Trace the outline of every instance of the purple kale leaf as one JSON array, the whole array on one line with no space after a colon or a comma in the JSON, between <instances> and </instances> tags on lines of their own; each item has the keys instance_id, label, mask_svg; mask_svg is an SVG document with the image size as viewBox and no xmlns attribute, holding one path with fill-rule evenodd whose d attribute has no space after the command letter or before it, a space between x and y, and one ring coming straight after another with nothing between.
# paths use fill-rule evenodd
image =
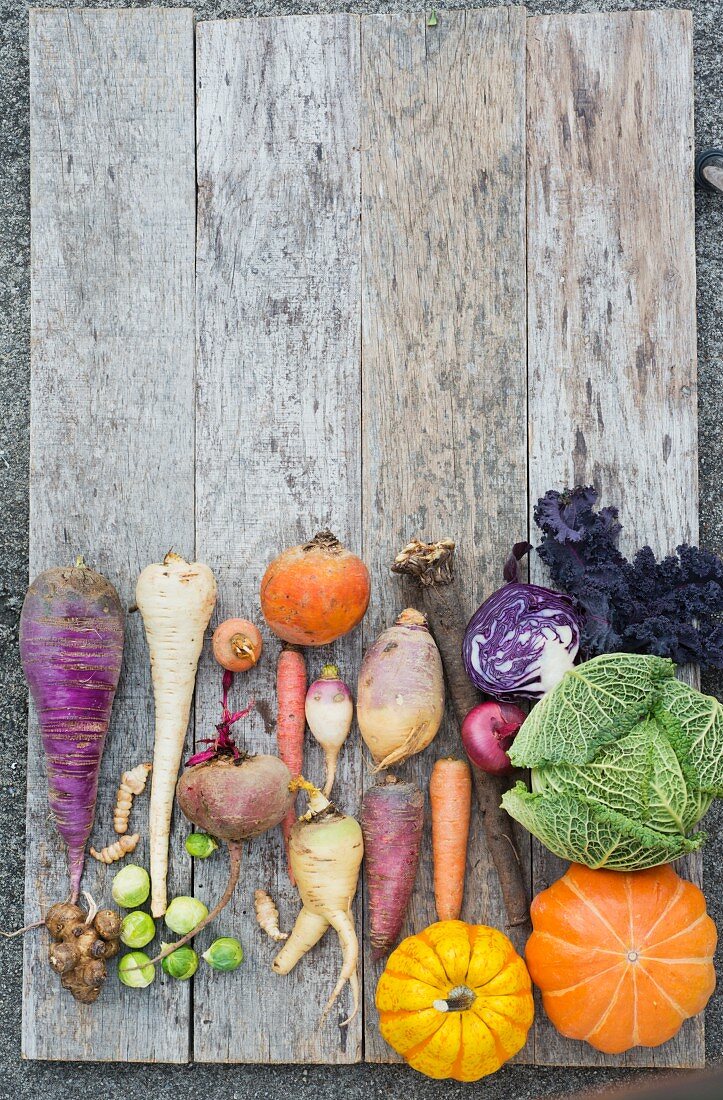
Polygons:
<instances>
[{"instance_id":1,"label":"purple kale leaf","mask_svg":"<svg viewBox=\"0 0 723 1100\"><path fill-rule=\"evenodd\" d=\"M723 668L723 562L712 553L683 543L675 553L658 561L650 547L643 547L629 562L617 548L621 529L615 507L594 511L599 493L592 487L579 487L559 493L552 490L539 500L533 516L544 537L536 550L549 569L554 584L576 600L583 615L581 650L587 658L602 653L619 651L654 654L671 658L679 664L696 663L704 667Z\"/></svg>"}]
</instances>

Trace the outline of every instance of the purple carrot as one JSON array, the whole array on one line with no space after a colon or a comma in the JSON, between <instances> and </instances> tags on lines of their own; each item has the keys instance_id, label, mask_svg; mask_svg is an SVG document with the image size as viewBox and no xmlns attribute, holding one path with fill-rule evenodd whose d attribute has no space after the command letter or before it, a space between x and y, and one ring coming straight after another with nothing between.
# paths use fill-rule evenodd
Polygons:
<instances>
[{"instance_id":1,"label":"purple carrot","mask_svg":"<svg viewBox=\"0 0 723 1100\"><path fill-rule=\"evenodd\" d=\"M47 765L49 802L58 831L67 846L72 903L78 898L85 857L85 849L94 821L100 765L121 666L124 635L124 615L116 589L103 577L89 568L79 559L74 567L49 569L38 576L27 591L20 618L20 649L22 665L37 711Z\"/></svg>"},{"instance_id":2,"label":"purple carrot","mask_svg":"<svg viewBox=\"0 0 723 1100\"><path fill-rule=\"evenodd\" d=\"M370 935L374 959L378 960L388 954L398 939L417 873L423 824L424 796L414 784L399 781L392 775L386 775L383 780L367 790L363 796L361 816L370 914Z\"/></svg>"}]
</instances>

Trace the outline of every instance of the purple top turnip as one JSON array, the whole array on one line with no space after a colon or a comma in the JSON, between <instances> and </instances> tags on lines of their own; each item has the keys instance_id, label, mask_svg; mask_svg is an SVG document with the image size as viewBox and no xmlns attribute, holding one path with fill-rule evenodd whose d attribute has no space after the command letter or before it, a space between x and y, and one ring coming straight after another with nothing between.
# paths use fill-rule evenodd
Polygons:
<instances>
[{"instance_id":1,"label":"purple top turnip","mask_svg":"<svg viewBox=\"0 0 723 1100\"><path fill-rule=\"evenodd\" d=\"M78 899L87 843L93 825L101 760L120 672L124 637L124 615L117 592L104 577L85 566L80 558L74 567L50 569L40 574L28 588L20 618L20 651L23 670L36 707L47 764L49 802L57 829L67 846L72 903Z\"/></svg>"}]
</instances>

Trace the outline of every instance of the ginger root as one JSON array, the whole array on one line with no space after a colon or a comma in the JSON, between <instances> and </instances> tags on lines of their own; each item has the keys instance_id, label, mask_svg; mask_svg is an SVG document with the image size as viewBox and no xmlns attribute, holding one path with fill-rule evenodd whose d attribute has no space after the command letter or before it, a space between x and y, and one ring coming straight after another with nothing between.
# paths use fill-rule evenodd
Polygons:
<instances>
[{"instance_id":1,"label":"ginger root","mask_svg":"<svg viewBox=\"0 0 723 1100\"><path fill-rule=\"evenodd\" d=\"M60 975L62 986L70 992L77 1001L89 1004L97 1000L107 974L106 961L118 954L120 947L120 917L111 910L97 910L93 903L87 915L79 906L65 902L52 906L44 920L53 940L49 950L50 965Z\"/></svg>"},{"instance_id":2,"label":"ginger root","mask_svg":"<svg viewBox=\"0 0 723 1100\"><path fill-rule=\"evenodd\" d=\"M258 925L273 940L279 942L288 939L288 933L281 933L279 926L279 912L273 900L265 890L257 889L254 894L254 901L256 917Z\"/></svg>"},{"instance_id":3,"label":"ginger root","mask_svg":"<svg viewBox=\"0 0 723 1100\"><path fill-rule=\"evenodd\" d=\"M152 767L151 763L141 763L131 770L122 774L115 805L113 822L115 832L120 835L127 833L130 813L134 798L142 793L146 785L147 779Z\"/></svg>"},{"instance_id":4,"label":"ginger root","mask_svg":"<svg viewBox=\"0 0 723 1100\"><path fill-rule=\"evenodd\" d=\"M90 854L101 863L110 864L121 859L126 855L134 851L140 840L140 834L134 834L130 836L122 836L118 840L98 851L92 847L90 849Z\"/></svg>"}]
</instances>

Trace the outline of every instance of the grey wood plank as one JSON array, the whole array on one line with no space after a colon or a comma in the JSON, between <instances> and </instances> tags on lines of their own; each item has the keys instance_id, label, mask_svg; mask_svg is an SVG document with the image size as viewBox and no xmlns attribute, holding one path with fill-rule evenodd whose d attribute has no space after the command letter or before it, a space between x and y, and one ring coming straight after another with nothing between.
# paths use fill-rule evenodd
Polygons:
<instances>
[{"instance_id":1,"label":"grey wood plank","mask_svg":"<svg viewBox=\"0 0 723 1100\"><path fill-rule=\"evenodd\" d=\"M685 11L537 17L528 24L528 265L530 505L548 488L594 482L605 501L619 503L627 551L648 542L662 553L684 540L697 541L698 523L691 14ZM599 1065L698 1066L704 1062L703 1019L687 1022L676 1039L653 1051L639 1048L620 1058L602 1056L585 1044L562 1039L539 1012L535 1044L539 1063ZM536 893L558 877L564 866L535 844L533 859ZM682 870L700 884L703 860L697 855ZM544 583L544 569L534 562L533 579Z\"/></svg>"},{"instance_id":2,"label":"grey wood plank","mask_svg":"<svg viewBox=\"0 0 723 1100\"><path fill-rule=\"evenodd\" d=\"M30 573L71 561L80 553L115 584L126 606L132 601L136 576L144 565L162 556L171 545L191 555L194 541L193 486L194 258L195 187L194 152L193 14L189 9L141 11L32 11L30 19L31 106L32 318L30 521ZM124 989L112 972L96 1006L79 1006L63 991L47 963L47 937L43 930L25 938L22 1051L27 1058L180 1062L189 1055L189 988L161 976L144 993ZM98 849L113 839L112 810L121 770L150 757L153 733L151 686L142 625L137 615L128 617L124 665L103 764L93 842ZM28 761L26 917L29 922L68 893L63 847L48 819L45 772L36 720L31 712ZM108 905L114 868L101 867L89 858L82 886ZM145 839L132 858L147 865L147 796L134 808L132 822ZM172 889L184 893L191 887L189 860L172 860ZM177 827L173 839L174 857L181 852Z\"/></svg>"},{"instance_id":3,"label":"grey wood plank","mask_svg":"<svg viewBox=\"0 0 723 1100\"><path fill-rule=\"evenodd\" d=\"M365 557L372 570L372 604L364 626L365 647L418 595L388 573L395 555L412 536L430 540L450 535L458 543L460 587L467 614L502 582L501 567L511 543L527 533L525 294L525 9L501 8L487 11L439 12L437 27L428 27L425 15L371 16L362 19L363 493ZM497 877L487 855L478 814L473 811L463 919L505 927ZM435 920L430 837L427 821L418 878L403 934L420 930ZM373 963L367 942L365 953L365 1060L398 1061L379 1035L374 993L382 965ZM438 757L462 751L450 707L442 729L429 749L397 770L417 782L426 793L432 764Z\"/></svg>"},{"instance_id":4,"label":"grey wood plank","mask_svg":"<svg viewBox=\"0 0 723 1100\"><path fill-rule=\"evenodd\" d=\"M198 232L197 263L198 372L196 504L198 553L219 576L219 601L214 621L240 613L262 623L257 592L266 563L283 548L305 541L326 524L352 549L361 550L360 460L359 21L354 15L202 22L197 33ZM269 967L277 947L254 925L253 890L268 888L280 907L282 926L288 931L299 909L298 893L288 883L278 829L249 846L235 902L200 942L226 932L240 936L247 955L241 972L224 976L202 969L195 979L194 1054L199 1062L355 1062L361 1057L361 1013L347 1029L339 1027L349 1003L346 991L324 1027L318 1030L318 1018L341 965L337 940L330 932L287 978L274 975ZM254 694L258 707L238 734L250 751L275 751L275 667L280 644L264 629L266 647L259 667L236 682L234 698L240 702ZM335 793L345 812L358 812L362 762L356 733L342 754ZM318 676L322 662L333 655L351 684L355 682L362 637L358 631L330 649L307 651L309 675ZM197 736L207 735L218 711L219 671L208 659L199 676ZM196 865L196 894L209 899L221 892L226 861L216 858ZM319 782L324 775L320 752L307 734L306 772Z\"/></svg>"}]
</instances>

